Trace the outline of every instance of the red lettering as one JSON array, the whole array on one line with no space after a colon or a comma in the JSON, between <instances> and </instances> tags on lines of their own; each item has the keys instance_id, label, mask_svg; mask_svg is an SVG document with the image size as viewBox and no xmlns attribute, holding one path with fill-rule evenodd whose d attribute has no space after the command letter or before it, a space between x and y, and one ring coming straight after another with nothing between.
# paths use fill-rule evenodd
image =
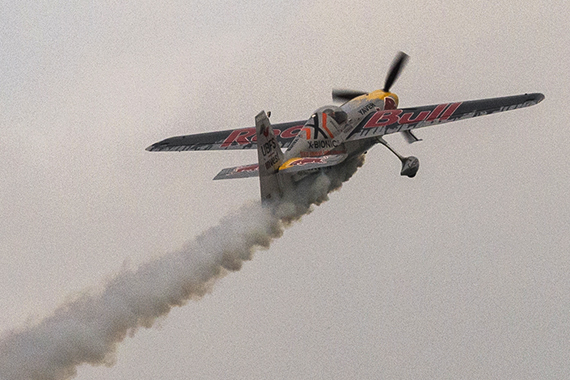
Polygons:
<instances>
[{"instance_id":1,"label":"red lettering","mask_svg":"<svg viewBox=\"0 0 570 380\"><path fill-rule=\"evenodd\" d=\"M411 118L414 113L412 112L406 113L402 115L399 121L400 124L411 124L423 121L430 113L430 111L423 111L418 114L418 116L413 119L411 119Z\"/></svg>"},{"instance_id":2,"label":"red lettering","mask_svg":"<svg viewBox=\"0 0 570 380\"><path fill-rule=\"evenodd\" d=\"M449 104L439 104L441 105L437 105L427 119L427 121L431 121L436 119L441 113L448 105Z\"/></svg>"},{"instance_id":3,"label":"red lettering","mask_svg":"<svg viewBox=\"0 0 570 380\"><path fill-rule=\"evenodd\" d=\"M394 110L389 110L379 111L374 114L366 124L364 127L365 129L370 128L375 128L390 125L398 122L398 115L403 111L399 109Z\"/></svg>"},{"instance_id":4,"label":"red lettering","mask_svg":"<svg viewBox=\"0 0 570 380\"><path fill-rule=\"evenodd\" d=\"M255 134L252 138L251 136L250 142L253 143L257 143L257 137ZM282 132L280 130L276 129L273 130L275 136L280 136L278 135Z\"/></svg>"},{"instance_id":5,"label":"red lettering","mask_svg":"<svg viewBox=\"0 0 570 380\"><path fill-rule=\"evenodd\" d=\"M440 119L441 120L446 120L453 115L453 114L462 103L460 102L458 103L452 103L442 115Z\"/></svg>"},{"instance_id":6,"label":"red lettering","mask_svg":"<svg viewBox=\"0 0 570 380\"><path fill-rule=\"evenodd\" d=\"M245 129L235 130L231 132L231 133L221 145L222 148L229 147L232 143L236 142L240 145L246 145L252 143L248 138L255 135L255 128L247 128Z\"/></svg>"},{"instance_id":7,"label":"red lettering","mask_svg":"<svg viewBox=\"0 0 570 380\"><path fill-rule=\"evenodd\" d=\"M291 127L282 132L281 137L285 139L297 137L296 136L299 134L303 127L302 125L298 125L298 126Z\"/></svg>"},{"instance_id":8,"label":"red lettering","mask_svg":"<svg viewBox=\"0 0 570 380\"><path fill-rule=\"evenodd\" d=\"M307 164L316 163L322 163L322 164L326 163L326 161L320 158L303 158L291 162L290 165L291 166L302 166Z\"/></svg>"},{"instance_id":9,"label":"red lettering","mask_svg":"<svg viewBox=\"0 0 570 380\"><path fill-rule=\"evenodd\" d=\"M234 170L239 173L242 172L247 172L254 171L258 170L258 164L254 164L245 166L238 167Z\"/></svg>"}]
</instances>

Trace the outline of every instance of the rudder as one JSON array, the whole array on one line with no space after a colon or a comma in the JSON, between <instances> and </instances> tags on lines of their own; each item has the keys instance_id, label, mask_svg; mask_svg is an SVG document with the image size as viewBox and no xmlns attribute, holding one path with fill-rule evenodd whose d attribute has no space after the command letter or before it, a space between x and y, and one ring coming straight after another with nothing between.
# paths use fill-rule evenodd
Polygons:
<instances>
[{"instance_id":1,"label":"rudder","mask_svg":"<svg viewBox=\"0 0 570 380\"><path fill-rule=\"evenodd\" d=\"M257 144L261 196L262 204L279 198L282 196L282 190L280 182L279 168L283 163L284 156L265 111L262 111L255 117Z\"/></svg>"}]
</instances>

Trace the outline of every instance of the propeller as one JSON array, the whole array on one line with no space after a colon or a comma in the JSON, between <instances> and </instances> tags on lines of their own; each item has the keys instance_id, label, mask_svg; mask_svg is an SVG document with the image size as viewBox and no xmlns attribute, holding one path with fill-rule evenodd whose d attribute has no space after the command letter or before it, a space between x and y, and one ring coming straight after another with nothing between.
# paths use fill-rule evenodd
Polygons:
<instances>
[{"instance_id":1,"label":"propeller","mask_svg":"<svg viewBox=\"0 0 570 380\"><path fill-rule=\"evenodd\" d=\"M333 89L332 93L332 97L334 101L348 101L354 98L359 96L369 94L366 92L356 90L342 89Z\"/></svg>"},{"instance_id":2,"label":"propeller","mask_svg":"<svg viewBox=\"0 0 570 380\"><path fill-rule=\"evenodd\" d=\"M400 74L406 63L409 57L408 55L400 51L394 60L391 66L385 81L384 87L382 91L389 92L389 90ZM334 101L341 101L345 102L362 95L367 95L369 92L355 90L343 89L333 89L332 96Z\"/></svg>"},{"instance_id":3,"label":"propeller","mask_svg":"<svg viewBox=\"0 0 570 380\"><path fill-rule=\"evenodd\" d=\"M400 51L397 56L395 60L394 60L386 78L385 83L383 90L384 92L388 92L393 84L400 74L401 71L405 65L409 57L406 53Z\"/></svg>"}]
</instances>

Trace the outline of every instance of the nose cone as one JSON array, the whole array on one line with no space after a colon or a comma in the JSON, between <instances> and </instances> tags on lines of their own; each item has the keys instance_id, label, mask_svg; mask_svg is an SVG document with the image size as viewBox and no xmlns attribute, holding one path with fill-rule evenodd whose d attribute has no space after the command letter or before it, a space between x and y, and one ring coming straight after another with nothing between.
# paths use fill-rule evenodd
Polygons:
<instances>
[{"instance_id":1,"label":"nose cone","mask_svg":"<svg viewBox=\"0 0 570 380\"><path fill-rule=\"evenodd\" d=\"M384 109L386 110L397 109L398 107L399 101L398 96L392 93L388 93L386 97L384 99Z\"/></svg>"},{"instance_id":2,"label":"nose cone","mask_svg":"<svg viewBox=\"0 0 570 380\"><path fill-rule=\"evenodd\" d=\"M379 104L384 103L384 109L387 110L393 109L397 109L399 103L399 99L397 95L393 93L380 90L376 90L368 94L363 98L369 101L374 101L374 103Z\"/></svg>"}]
</instances>

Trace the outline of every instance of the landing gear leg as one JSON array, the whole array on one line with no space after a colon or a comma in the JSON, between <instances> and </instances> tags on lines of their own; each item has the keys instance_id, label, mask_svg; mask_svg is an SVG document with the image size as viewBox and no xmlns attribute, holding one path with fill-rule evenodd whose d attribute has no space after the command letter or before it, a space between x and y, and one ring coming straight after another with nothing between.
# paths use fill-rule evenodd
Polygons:
<instances>
[{"instance_id":1,"label":"landing gear leg","mask_svg":"<svg viewBox=\"0 0 570 380\"><path fill-rule=\"evenodd\" d=\"M408 176L409 178L413 178L416 174L419 168L419 161L416 157L412 156L408 157L404 157L394 150L385 140L380 137L377 138L378 143L383 145L399 158L402 163L402 169L400 175L404 176Z\"/></svg>"}]
</instances>

